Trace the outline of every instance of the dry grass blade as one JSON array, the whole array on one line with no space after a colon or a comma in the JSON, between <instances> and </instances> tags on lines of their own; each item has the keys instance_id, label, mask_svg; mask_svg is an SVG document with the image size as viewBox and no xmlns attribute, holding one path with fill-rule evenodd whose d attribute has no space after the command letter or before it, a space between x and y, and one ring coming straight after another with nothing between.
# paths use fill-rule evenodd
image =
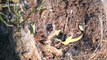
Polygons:
<instances>
[{"instance_id":1,"label":"dry grass blade","mask_svg":"<svg viewBox=\"0 0 107 60\"><path fill-rule=\"evenodd\" d=\"M104 33L103 35L103 25L102 14L99 16L99 20L100 26L99 24L100 28L100 33L101 35L99 43L95 50L91 56L88 60L91 60L97 55L99 51L98 50L99 47L102 47L102 42Z\"/></svg>"}]
</instances>

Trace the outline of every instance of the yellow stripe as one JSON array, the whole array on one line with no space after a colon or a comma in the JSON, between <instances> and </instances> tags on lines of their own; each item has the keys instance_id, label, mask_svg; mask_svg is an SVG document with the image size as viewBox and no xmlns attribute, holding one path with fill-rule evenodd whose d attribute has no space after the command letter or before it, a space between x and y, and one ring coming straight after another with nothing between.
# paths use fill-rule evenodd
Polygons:
<instances>
[{"instance_id":1,"label":"yellow stripe","mask_svg":"<svg viewBox=\"0 0 107 60\"><path fill-rule=\"evenodd\" d=\"M78 41L82 38L83 34L81 34L81 35L75 38L68 37L64 42L61 43L65 45L66 45L72 42L74 42Z\"/></svg>"}]
</instances>

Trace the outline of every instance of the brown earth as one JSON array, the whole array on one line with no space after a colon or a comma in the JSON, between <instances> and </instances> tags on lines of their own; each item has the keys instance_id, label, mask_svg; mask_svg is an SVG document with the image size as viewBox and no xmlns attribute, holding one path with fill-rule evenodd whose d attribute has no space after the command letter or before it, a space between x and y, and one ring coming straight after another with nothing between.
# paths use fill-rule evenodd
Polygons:
<instances>
[{"instance_id":1,"label":"brown earth","mask_svg":"<svg viewBox=\"0 0 107 60\"><path fill-rule=\"evenodd\" d=\"M105 22L102 21L106 18L103 17L105 16L103 12L104 11L103 9L103 5L101 1L99 0L52 0L46 5L50 5L52 6L47 6L45 11L42 14L41 19L36 20L36 27L37 31L44 31L45 34L46 32L45 28L47 24L54 24L56 28L57 29L61 29L64 33L65 34L68 36L72 35L73 34L77 34L75 33L79 32L79 28L78 27L79 25L83 25L85 27L84 36L80 41L72 43L66 46L61 45L60 48L61 49L63 49L64 56L60 58L70 58L70 56L75 60L82 60L93 59L97 59L95 60L99 59L98 57L102 57L101 56L97 56L97 57L98 58L92 58L95 56L92 56L98 53L95 53L97 49L98 51L102 48L100 46L102 37L101 28L102 27L101 24ZM101 58L101 60L104 59L106 58ZM55 57L52 59L56 58L58 57ZM105 26L104 23L103 25Z\"/></svg>"},{"instance_id":2,"label":"brown earth","mask_svg":"<svg viewBox=\"0 0 107 60\"><path fill-rule=\"evenodd\" d=\"M58 49L61 49L63 51L63 55L61 56L57 56L53 54L45 55L45 53L43 54L43 58L47 60L106 60L107 58L107 46L106 42L107 36L107 27L106 29L107 22L105 16L104 4L99 0L47 0L45 5L42 7L45 9L41 15L39 13L41 12L32 13L29 18L34 20L36 25L36 35L41 31L46 37L48 34L46 30L47 25L50 24L54 25L56 30L61 30L67 37L73 35L77 35L75 34L80 33L80 28L79 30L78 26L81 25L85 28L84 35L82 39L76 42L71 43L67 45L63 45L61 44L57 46L54 45L58 44L54 41L53 42L51 45ZM0 52L1 53L0 58L3 59L5 58L5 52L10 52L9 48L7 48L8 44L9 44L8 41L1 42L0 45L4 45L4 47L0 47L1 49L0 51L2 51L4 50L4 52ZM36 4L39 5L40 2ZM7 50L5 50L6 47ZM10 55L12 53L11 51ZM6 36L8 37L7 34ZM37 39L39 38L34 38ZM39 0L41 1L43 0ZM41 39L40 37L39 39ZM63 39L62 37L61 39ZM7 55L9 55L8 53ZM3 44L4 43L6 44Z\"/></svg>"}]
</instances>

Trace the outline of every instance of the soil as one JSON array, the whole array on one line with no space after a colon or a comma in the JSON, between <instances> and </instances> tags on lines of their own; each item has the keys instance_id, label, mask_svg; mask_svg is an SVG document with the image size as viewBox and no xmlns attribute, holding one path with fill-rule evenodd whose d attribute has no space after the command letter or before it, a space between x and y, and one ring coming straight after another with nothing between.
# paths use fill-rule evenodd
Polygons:
<instances>
[{"instance_id":1,"label":"soil","mask_svg":"<svg viewBox=\"0 0 107 60\"><path fill-rule=\"evenodd\" d=\"M36 26L37 31L39 31L43 30L45 34L46 31L42 28L48 24L55 24L56 28L56 29L60 29L68 36L73 35L71 34L75 34L80 31L79 30L78 26L81 25L85 27L84 35L83 39L80 40L80 41L73 43L69 44L69 46L64 47L62 46L65 56L64 54L64 58L68 51L72 56L73 56L74 60L78 60L78 59L82 60L85 59L84 60L90 57L88 55L93 53L95 50L99 45L101 39L100 35L101 37L101 30L100 19L99 21L100 17L102 20L104 17L102 4L100 0L52 0L50 1L49 2L51 6L51 8L47 8L49 7L49 5L46 9L42 14L42 15L41 19L36 20ZM85 58L84 57L81 59L79 57L82 57L83 55L88 56L87 58ZM75 56L78 56L78 58L77 57ZM98 49L100 49L99 47Z\"/></svg>"},{"instance_id":2,"label":"soil","mask_svg":"<svg viewBox=\"0 0 107 60\"><path fill-rule=\"evenodd\" d=\"M61 30L64 34L66 34L67 37L77 33L80 32L80 28L79 30L78 26L81 25L85 28L84 35L82 39L76 42L68 44L69 45L60 45L55 48L62 49L63 51L63 56L59 57L55 56L48 59L49 60L53 59L54 60L62 60L60 59L69 60L73 60L71 59L78 60L89 60L87 59L93 60L91 59L98 60L104 60L105 58L104 59L104 54L98 56L94 56L98 50L99 53L100 49L102 51L101 43L101 39L103 38L106 39L106 35L104 34L103 34L104 36L102 37L102 31L101 26L102 28L102 24L103 22L104 29L106 28L105 17L104 11L103 9L103 5L101 1L99 0L47 0L46 4L45 9L40 17L40 14L38 12L31 15L32 16L34 16L30 18L35 20L36 25L35 25L36 27L36 31L37 33L41 31L43 31L44 35L47 35L47 32L45 27L49 24L55 25L55 29L57 30ZM3 50L6 48L4 47L0 48ZM52 43L53 47L54 46L56 45L53 45L57 43ZM2 56L3 56L4 53L0 52L1 55L2 53ZM2 46L4 42L0 43L0 46L2 43ZM104 32L105 34L106 32L106 30L105 29ZM96 57L98 58L93 58L93 56ZM0 58L5 58L3 57L1 57ZM7 43L6 47L8 45ZM69 58L72 57L72 59ZM52 27L51 25L50 27ZM107 52L106 50L105 52ZM101 21L102 20L104 21Z\"/></svg>"},{"instance_id":3,"label":"soil","mask_svg":"<svg viewBox=\"0 0 107 60\"><path fill-rule=\"evenodd\" d=\"M99 47L102 37L101 36L101 23L100 19L105 19L104 16L105 16L103 12L104 11L103 8L102 2L99 0L51 0L48 5L52 5L50 9L49 6L46 9L42 14L42 15L41 19L36 20L36 26L37 31L42 31L40 30L44 31L45 34L46 32L44 27L48 24L53 24L57 27L54 27L58 30L59 29L63 31L63 33L67 35L68 36L72 36L70 35L75 34L80 31L78 27L80 25L84 26L85 30L84 32L84 36L80 41L73 43L71 43L67 46L65 46L61 45L60 48L63 49L64 56L61 58L71 57L69 56L72 55L73 59L76 60L85 60L90 58L92 53L96 50L97 47L99 51L101 47ZM66 54L71 54L69 55Z\"/></svg>"}]
</instances>

